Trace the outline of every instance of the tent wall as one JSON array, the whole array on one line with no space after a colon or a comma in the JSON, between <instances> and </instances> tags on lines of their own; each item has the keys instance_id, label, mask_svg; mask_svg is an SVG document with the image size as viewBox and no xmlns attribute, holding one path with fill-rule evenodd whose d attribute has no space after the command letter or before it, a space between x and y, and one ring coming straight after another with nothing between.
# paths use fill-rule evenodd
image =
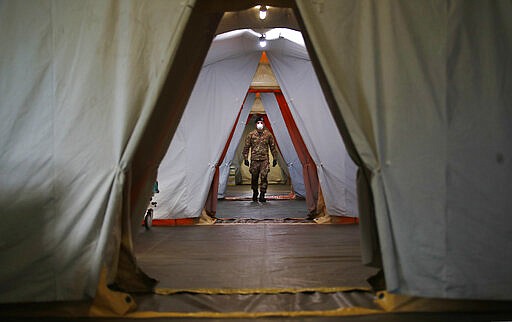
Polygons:
<instances>
[{"instance_id":1,"label":"tent wall","mask_svg":"<svg viewBox=\"0 0 512 322\"><path fill-rule=\"evenodd\" d=\"M512 203L509 193L512 189L512 111L510 107L512 102L512 3L505 1L472 2L465 1L326 1L316 5L309 1L298 0L298 8L338 109L334 114L340 128L342 115L360 156L372 174L371 186L375 199L378 228L388 290L426 297L481 299L511 299L512 263L505 256L512 248L512 220L509 215Z\"/></svg>"},{"instance_id":2,"label":"tent wall","mask_svg":"<svg viewBox=\"0 0 512 322\"><path fill-rule=\"evenodd\" d=\"M306 206L309 214L317 214L317 207L318 205L320 188L315 164L306 146L292 115L289 107L284 96L281 92L274 94L279 106L280 111L286 124L290 137L301 163L303 171L303 178L306 195Z\"/></svg>"},{"instance_id":3,"label":"tent wall","mask_svg":"<svg viewBox=\"0 0 512 322\"><path fill-rule=\"evenodd\" d=\"M261 99L267 113L268 119L271 124L276 141L278 142L280 151L287 166L288 171L293 188L295 194L301 197L306 197L306 192L304 184L304 180L302 170L302 165L290 137L289 133L282 115L279 109L274 93L261 93Z\"/></svg>"},{"instance_id":4,"label":"tent wall","mask_svg":"<svg viewBox=\"0 0 512 322\"><path fill-rule=\"evenodd\" d=\"M159 203L155 210L155 218L190 218L199 216L204 206L211 184L216 166L232 128L257 67L261 55L253 36L242 35L237 42L230 38L213 43L200 74L181 120L166 155L160 165L158 177L160 192L154 199Z\"/></svg>"},{"instance_id":5,"label":"tent wall","mask_svg":"<svg viewBox=\"0 0 512 322\"><path fill-rule=\"evenodd\" d=\"M319 181L328 213L332 215L348 216L357 217L356 173L357 169L346 151L341 135L333 119L321 88L305 48L286 39L279 39L272 42L267 53L271 65L285 97L295 122L310 154L316 164Z\"/></svg>"},{"instance_id":6,"label":"tent wall","mask_svg":"<svg viewBox=\"0 0 512 322\"><path fill-rule=\"evenodd\" d=\"M132 204L127 196L133 193L132 187L145 191L137 179L151 173L156 176L156 165L147 164L142 168L134 168L133 158L148 132L146 125L152 113L160 106L159 91L170 83L167 79L183 30L191 14L191 1L146 1L128 2L106 1L48 1L33 2L7 1L0 2L0 40L3 44L0 56L0 202L2 224L0 230L2 240L0 255L0 302L75 300L94 297L101 265L115 267L121 240L131 241L130 233ZM196 52L188 57L195 60L207 52L196 45ZM175 109L167 115L179 115L184 106L176 101ZM194 63L181 69L195 78ZM197 37L207 42L208 33L203 33ZM159 160L156 152L151 159L157 165ZM205 18L202 27L212 21ZM180 95L187 97L186 89ZM161 115L162 123L168 119ZM135 219L140 223L142 215Z\"/></svg>"},{"instance_id":7,"label":"tent wall","mask_svg":"<svg viewBox=\"0 0 512 322\"><path fill-rule=\"evenodd\" d=\"M242 137L243 132L245 128L248 117L255 100L255 93L248 93L244 103L242 107L238 121L234 126L234 130L226 155L224 159L219 167L219 179L218 198L223 198L225 193L229 176L230 167L235 156L236 148Z\"/></svg>"}]
</instances>

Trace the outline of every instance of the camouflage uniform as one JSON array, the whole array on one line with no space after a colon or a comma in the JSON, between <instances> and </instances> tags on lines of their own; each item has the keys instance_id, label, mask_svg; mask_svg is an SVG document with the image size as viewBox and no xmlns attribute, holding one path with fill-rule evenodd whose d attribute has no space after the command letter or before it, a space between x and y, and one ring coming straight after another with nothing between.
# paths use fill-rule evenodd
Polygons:
<instances>
[{"instance_id":1,"label":"camouflage uniform","mask_svg":"<svg viewBox=\"0 0 512 322\"><path fill-rule=\"evenodd\" d=\"M256 130L251 131L246 138L243 153L244 160L248 160L249 149L251 148L251 161L249 170L251 174L251 187L253 191L258 191L258 176L261 179L260 188L261 193L265 194L267 189L268 184L267 177L270 170L269 157L268 150L270 150L274 159L277 157L277 152L273 135L266 128L260 131Z\"/></svg>"}]
</instances>

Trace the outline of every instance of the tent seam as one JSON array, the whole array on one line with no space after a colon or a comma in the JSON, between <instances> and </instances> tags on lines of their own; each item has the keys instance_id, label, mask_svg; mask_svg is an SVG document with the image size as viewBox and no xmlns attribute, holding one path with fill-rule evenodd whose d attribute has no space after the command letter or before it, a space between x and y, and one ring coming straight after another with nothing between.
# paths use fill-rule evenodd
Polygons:
<instances>
[{"instance_id":1,"label":"tent seam","mask_svg":"<svg viewBox=\"0 0 512 322\"><path fill-rule=\"evenodd\" d=\"M448 293L447 286L447 260L448 256L447 254L448 236L446 226L447 222L448 206L448 189L446 188L449 182L449 166L447 161L448 159L448 137L447 133L449 124L449 119L447 109L449 103L448 92L449 75L448 58L448 50L449 26L448 28L449 21L448 17L450 14L450 3L446 1L445 8L445 44L444 63L445 61L444 72L445 83L444 90L444 117L445 133L444 150L446 161L444 164L444 185L445 189L444 194L444 211L443 217L444 221L443 225L444 229L443 243L444 247L444 256L442 272L442 278L444 287L442 291L444 297L446 297Z\"/></svg>"},{"instance_id":2,"label":"tent seam","mask_svg":"<svg viewBox=\"0 0 512 322\"><path fill-rule=\"evenodd\" d=\"M55 163L56 147L55 140L56 142L56 129L55 125L56 121L56 89L55 82L56 84L55 67L55 54L56 50L55 45L55 30L54 26L55 8L55 0L50 2L49 14L51 38L50 37L51 45L51 66L50 70L51 76L51 89L52 93L51 97L52 119L52 151L51 155L53 172L52 175L51 188L52 212L52 218L55 218L57 213L56 206L56 186L55 184L57 175L57 171ZM52 271L54 290L54 298L57 299L58 295L58 281L56 277L56 271L55 266L57 261L53 260ZM55 259L55 254L51 256Z\"/></svg>"}]
</instances>

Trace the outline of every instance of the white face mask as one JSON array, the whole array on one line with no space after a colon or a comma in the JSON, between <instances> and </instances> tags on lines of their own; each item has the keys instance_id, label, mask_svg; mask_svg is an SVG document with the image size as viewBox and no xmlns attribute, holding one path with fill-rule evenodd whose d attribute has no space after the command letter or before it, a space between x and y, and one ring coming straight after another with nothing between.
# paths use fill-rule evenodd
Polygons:
<instances>
[{"instance_id":1,"label":"white face mask","mask_svg":"<svg viewBox=\"0 0 512 322\"><path fill-rule=\"evenodd\" d=\"M258 130L262 130L264 126L263 125L262 123L258 123L257 125L256 123L256 127Z\"/></svg>"}]
</instances>

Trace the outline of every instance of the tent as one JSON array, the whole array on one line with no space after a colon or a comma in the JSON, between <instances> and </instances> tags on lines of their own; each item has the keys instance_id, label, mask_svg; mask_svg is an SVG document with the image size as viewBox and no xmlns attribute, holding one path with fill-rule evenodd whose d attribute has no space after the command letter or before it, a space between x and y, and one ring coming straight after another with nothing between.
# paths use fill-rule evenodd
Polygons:
<instances>
[{"instance_id":1,"label":"tent","mask_svg":"<svg viewBox=\"0 0 512 322\"><path fill-rule=\"evenodd\" d=\"M243 129L241 122L246 120L248 112L254 101L254 94L250 94L242 105L258 65L262 51L258 44L256 36L247 31L241 34L237 33L231 37L223 37L213 42L175 135L159 169L158 179L160 192L155 198L159 205L155 210L155 218L181 218L198 217L204 207L217 166L221 163L229 164L234 156L234 147L228 147L229 157L220 158L225 145L238 145ZM328 214L357 217L355 184L356 178L356 168L346 151L343 141L331 115L305 48L285 38L270 41L265 49L279 84L283 87L284 94L261 93L261 98L279 147L292 176L292 182L298 182L298 193L309 198L308 209L314 212L316 200L307 196L302 173L303 166L316 167ZM297 124L300 140L304 139L307 149L313 157L314 163L301 165L279 107L284 104L281 108L291 111L290 121ZM221 184L225 186L227 166L223 166ZM289 104L283 102L278 105L278 98L286 97ZM232 128L239 129L233 133L234 139L228 140ZM318 191L317 183L313 189Z\"/></svg>"},{"instance_id":2,"label":"tent","mask_svg":"<svg viewBox=\"0 0 512 322\"><path fill-rule=\"evenodd\" d=\"M251 8L253 1L70 1L44 0L35 2L3 1L0 5L0 214L2 221L0 251L0 302L70 301L94 297L102 268L107 272L106 281L128 289L143 278L132 257L132 230L140 224L160 163L172 139L223 12ZM360 1L295 1L268 1L292 9L302 28L310 57L336 125L343 136L347 150L358 167L357 185L358 205L366 260L382 263L388 290L400 294L442 298L512 300L512 262L506 259L512 248L511 198L512 80L512 4L507 1Z\"/></svg>"}]
</instances>

